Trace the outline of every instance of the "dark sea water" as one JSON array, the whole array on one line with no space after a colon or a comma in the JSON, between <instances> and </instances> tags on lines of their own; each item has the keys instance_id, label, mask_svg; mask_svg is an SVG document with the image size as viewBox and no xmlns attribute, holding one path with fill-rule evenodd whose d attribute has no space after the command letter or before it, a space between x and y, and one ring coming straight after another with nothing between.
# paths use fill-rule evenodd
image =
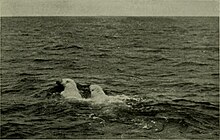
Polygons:
<instances>
[{"instance_id":1,"label":"dark sea water","mask_svg":"<svg viewBox=\"0 0 220 140\"><path fill-rule=\"evenodd\" d=\"M1 21L1 138L146 138L169 139L174 138L179 139L183 138L188 139L218 139L220 131L219 124L219 17L213 17L3 17ZM87 85L92 84L98 84L113 96L124 95L136 100L128 100L120 104L93 104L81 101L68 101L64 99L59 99L39 97L33 95L43 95L49 89L55 86L55 81L61 78L72 78L78 83Z\"/></svg>"}]
</instances>

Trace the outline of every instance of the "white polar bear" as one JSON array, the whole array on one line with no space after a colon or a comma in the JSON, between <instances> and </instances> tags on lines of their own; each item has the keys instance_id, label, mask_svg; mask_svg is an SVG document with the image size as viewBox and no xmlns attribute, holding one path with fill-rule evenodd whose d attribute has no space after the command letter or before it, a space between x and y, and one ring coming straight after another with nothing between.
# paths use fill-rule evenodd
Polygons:
<instances>
[{"instance_id":1,"label":"white polar bear","mask_svg":"<svg viewBox=\"0 0 220 140\"><path fill-rule=\"evenodd\" d=\"M102 102L107 101L109 96L106 95L103 90L99 85L90 85L89 90L90 88L91 95L91 99L94 101L98 102Z\"/></svg>"},{"instance_id":2,"label":"white polar bear","mask_svg":"<svg viewBox=\"0 0 220 140\"><path fill-rule=\"evenodd\" d=\"M102 104L105 103L103 104L119 103L125 103L125 100L130 99L128 96L123 95L109 96L105 94L102 88L98 85L90 85L89 89L90 87L91 96L91 100L95 102L96 103Z\"/></svg>"},{"instance_id":3,"label":"white polar bear","mask_svg":"<svg viewBox=\"0 0 220 140\"><path fill-rule=\"evenodd\" d=\"M60 84L64 86L64 91L61 92L61 94L64 98L71 99L73 98L78 99L82 99L82 98L81 94L80 94L76 84L74 80L66 78L67 79L63 79L60 81L58 81Z\"/></svg>"}]
</instances>

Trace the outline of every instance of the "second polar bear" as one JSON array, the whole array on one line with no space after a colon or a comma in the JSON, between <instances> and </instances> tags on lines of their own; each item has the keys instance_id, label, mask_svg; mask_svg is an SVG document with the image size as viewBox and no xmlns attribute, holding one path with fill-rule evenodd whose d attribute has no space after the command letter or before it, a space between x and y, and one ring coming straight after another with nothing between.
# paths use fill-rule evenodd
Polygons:
<instances>
[{"instance_id":1,"label":"second polar bear","mask_svg":"<svg viewBox=\"0 0 220 140\"><path fill-rule=\"evenodd\" d=\"M103 89L98 85L90 85L89 90L90 88L91 95L91 99L97 102L102 102L108 100L108 96L104 93Z\"/></svg>"},{"instance_id":2,"label":"second polar bear","mask_svg":"<svg viewBox=\"0 0 220 140\"><path fill-rule=\"evenodd\" d=\"M106 104L111 103L124 103L125 100L130 99L128 96L123 95L109 96L105 94L102 88L98 85L90 85L89 89L90 87L91 96L91 100L95 102L96 103L103 103L105 104L108 103Z\"/></svg>"}]
</instances>

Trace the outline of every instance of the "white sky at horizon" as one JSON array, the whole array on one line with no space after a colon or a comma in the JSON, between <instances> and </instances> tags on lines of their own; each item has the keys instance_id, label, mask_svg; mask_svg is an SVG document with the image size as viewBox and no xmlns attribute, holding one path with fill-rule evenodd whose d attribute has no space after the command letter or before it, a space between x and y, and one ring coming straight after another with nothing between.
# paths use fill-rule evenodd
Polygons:
<instances>
[{"instance_id":1,"label":"white sky at horizon","mask_svg":"<svg viewBox=\"0 0 220 140\"><path fill-rule=\"evenodd\" d=\"M1 16L219 16L219 0L1 0Z\"/></svg>"}]
</instances>

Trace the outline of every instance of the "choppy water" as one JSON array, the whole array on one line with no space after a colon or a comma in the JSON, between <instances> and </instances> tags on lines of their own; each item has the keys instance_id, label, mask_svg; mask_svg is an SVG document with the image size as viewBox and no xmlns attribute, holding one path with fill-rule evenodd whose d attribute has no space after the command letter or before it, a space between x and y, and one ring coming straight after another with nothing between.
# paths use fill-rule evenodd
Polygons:
<instances>
[{"instance_id":1,"label":"choppy water","mask_svg":"<svg viewBox=\"0 0 220 140\"><path fill-rule=\"evenodd\" d=\"M178 138L218 139L219 135L219 44L219 17L213 17L23 17L15 18L1 18L1 127L1 138ZM114 96L119 95L125 95L138 100L128 100L121 104L92 104L88 102L70 101L38 97L33 95L44 95L46 91L55 85L55 80L66 77L72 78L78 83L88 85L92 83L101 85L105 91Z\"/></svg>"}]
</instances>

